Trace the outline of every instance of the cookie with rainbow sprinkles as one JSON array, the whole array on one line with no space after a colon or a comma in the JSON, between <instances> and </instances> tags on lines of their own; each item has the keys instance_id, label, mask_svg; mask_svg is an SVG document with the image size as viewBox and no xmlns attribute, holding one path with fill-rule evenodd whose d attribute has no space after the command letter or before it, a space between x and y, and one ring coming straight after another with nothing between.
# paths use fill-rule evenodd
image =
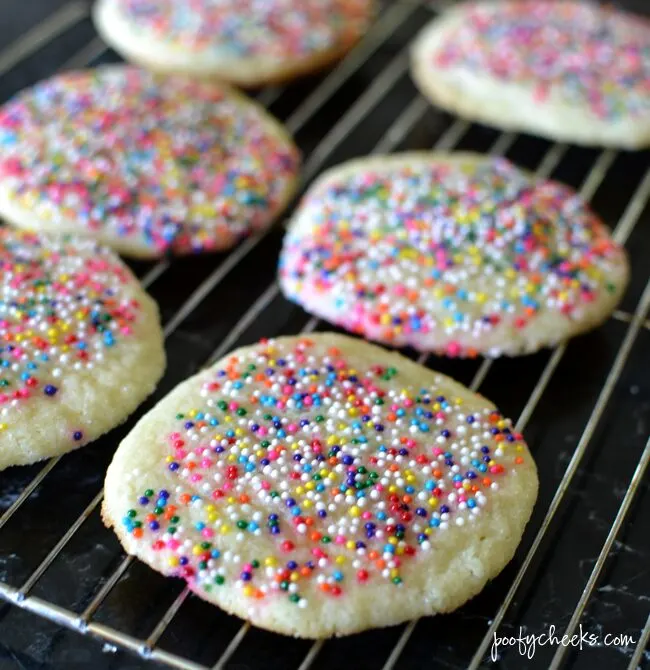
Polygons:
<instances>
[{"instance_id":1,"label":"cookie with rainbow sprinkles","mask_svg":"<svg viewBox=\"0 0 650 670\"><path fill-rule=\"evenodd\" d=\"M114 253L92 241L64 236L42 235L0 227L0 470L12 465L27 464L81 447L121 423L154 389L165 368L165 357L157 307L127 268Z\"/></svg>"},{"instance_id":2,"label":"cookie with rainbow sprinkles","mask_svg":"<svg viewBox=\"0 0 650 670\"><path fill-rule=\"evenodd\" d=\"M182 73L200 77L216 78L246 87L253 87L287 80L316 71L342 58L366 31L373 16L374 0L194 0L190 2L175 0L99 0L95 7L94 18L97 29L107 43L128 60L156 71Z\"/></svg>"},{"instance_id":3,"label":"cookie with rainbow sprinkles","mask_svg":"<svg viewBox=\"0 0 650 670\"><path fill-rule=\"evenodd\" d=\"M606 5L585 1L507 0L496 2L468 2L444 12L424 28L414 45L412 53L412 74L422 93L434 103L467 118L510 130L521 131L578 144L611 146L635 149L650 144L650 21Z\"/></svg>"},{"instance_id":4,"label":"cookie with rainbow sprinkles","mask_svg":"<svg viewBox=\"0 0 650 670\"><path fill-rule=\"evenodd\" d=\"M263 628L306 639L342 635L455 609L479 592L512 558L536 500L538 483L535 465L521 434L490 402L447 377L378 347L346 336L327 333L274 339L238 350L176 388L137 424L118 449L106 476L103 518L116 532L125 549L161 573L184 579L198 596Z\"/></svg>"},{"instance_id":5,"label":"cookie with rainbow sprinkles","mask_svg":"<svg viewBox=\"0 0 650 670\"><path fill-rule=\"evenodd\" d=\"M411 153L350 161L323 174L307 193L288 227L280 260L279 279L285 295L314 314L371 340L456 357L515 355L533 352L595 327L611 315L628 281L628 263L624 250L611 239L607 229L578 194L565 185L528 175L505 159L461 153Z\"/></svg>"},{"instance_id":6,"label":"cookie with rainbow sprinkles","mask_svg":"<svg viewBox=\"0 0 650 670\"><path fill-rule=\"evenodd\" d=\"M183 254L225 250L247 235L270 226L294 193L299 163L299 153L281 125L254 102L224 84L196 82L183 77L162 77L127 66L106 66L101 68L61 74L21 93L0 108L0 214L10 223L27 229L81 234L92 237L128 256L154 258L168 253Z\"/></svg>"}]
</instances>

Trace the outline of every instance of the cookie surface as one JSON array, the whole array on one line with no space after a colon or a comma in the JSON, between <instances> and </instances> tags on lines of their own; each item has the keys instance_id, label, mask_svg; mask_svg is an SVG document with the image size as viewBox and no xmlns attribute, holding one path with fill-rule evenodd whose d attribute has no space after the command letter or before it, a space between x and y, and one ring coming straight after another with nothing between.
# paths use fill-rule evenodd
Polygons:
<instances>
[{"instance_id":1,"label":"cookie surface","mask_svg":"<svg viewBox=\"0 0 650 670\"><path fill-rule=\"evenodd\" d=\"M194 82L181 77L163 78L131 67L111 66L63 74L28 89L0 108L0 216L23 228L90 235L124 254L152 259L168 252L182 254L227 249L248 233L268 227L282 210L294 192L299 154L281 126L257 105L225 85Z\"/></svg>"},{"instance_id":2,"label":"cookie surface","mask_svg":"<svg viewBox=\"0 0 650 670\"><path fill-rule=\"evenodd\" d=\"M594 327L611 314L627 283L628 267L625 252L611 241L607 229L571 189L555 182L535 179L501 158L497 159L466 153L409 153L352 161L325 173L309 190L289 225L280 261L280 282L285 295L316 315L372 340L453 356L514 355L532 352Z\"/></svg>"},{"instance_id":3,"label":"cookie surface","mask_svg":"<svg viewBox=\"0 0 650 670\"><path fill-rule=\"evenodd\" d=\"M97 29L107 42L127 59L156 71L185 73L197 76L214 77L242 86L255 86L282 81L319 69L342 57L365 32L372 17L374 0L266 0L259 2L248 0L199 0L192 2L179 2L175 0L100 0L96 6L94 16Z\"/></svg>"},{"instance_id":4,"label":"cookie surface","mask_svg":"<svg viewBox=\"0 0 650 670\"><path fill-rule=\"evenodd\" d=\"M33 462L81 447L122 422L152 392L164 369L165 359L157 306L115 254L91 241L61 236L38 235L2 227L0 233L0 468Z\"/></svg>"},{"instance_id":5,"label":"cookie surface","mask_svg":"<svg viewBox=\"0 0 650 670\"><path fill-rule=\"evenodd\" d=\"M468 2L446 12L430 23L416 40L412 53L412 74L421 91L434 103L468 118L506 129L526 132L578 144L639 148L650 144L650 21L590 2L531 0L503 2Z\"/></svg>"},{"instance_id":6,"label":"cookie surface","mask_svg":"<svg viewBox=\"0 0 650 670\"><path fill-rule=\"evenodd\" d=\"M286 634L312 638L346 634L457 608L483 588L512 558L537 496L536 468L522 437L491 403L448 378L376 346L341 335L319 334L308 337L286 337L237 350L208 370L184 382L147 414L118 448L106 478L103 517L114 528L126 550L164 574L183 577L199 596L261 627Z\"/></svg>"}]
</instances>

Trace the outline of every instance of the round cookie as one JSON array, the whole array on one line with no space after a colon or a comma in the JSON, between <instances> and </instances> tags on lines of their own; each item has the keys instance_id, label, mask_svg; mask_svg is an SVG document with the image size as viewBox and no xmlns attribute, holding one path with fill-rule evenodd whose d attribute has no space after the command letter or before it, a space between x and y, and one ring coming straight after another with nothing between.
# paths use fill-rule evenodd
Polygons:
<instances>
[{"instance_id":1,"label":"round cookie","mask_svg":"<svg viewBox=\"0 0 650 670\"><path fill-rule=\"evenodd\" d=\"M255 103L225 85L202 83L179 77L160 77L132 67L109 66L91 70L67 73L39 83L0 108L0 215L16 226L47 231L77 233L94 237L125 255L152 259L168 252L179 254L228 249L245 235L268 227L284 208L294 192L299 161L298 152L282 127Z\"/></svg>"},{"instance_id":2,"label":"round cookie","mask_svg":"<svg viewBox=\"0 0 650 670\"><path fill-rule=\"evenodd\" d=\"M320 69L341 58L364 35L373 15L374 0L266 0L259 2L248 0L199 0L190 3L173 0L100 0L95 7L94 18L97 29L107 43L129 60L156 71L185 73L201 77L214 77L245 87L254 87L288 80Z\"/></svg>"},{"instance_id":3,"label":"round cookie","mask_svg":"<svg viewBox=\"0 0 650 670\"><path fill-rule=\"evenodd\" d=\"M650 144L650 23L646 19L594 3L574 1L509 0L496 2L468 2L444 12L423 29L412 50L412 74L421 92L435 104L467 118L509 130L522 131L577 144L610 146L634 149Z\"/></svg>"},{"instance_id":4,"label":"round cookie","mask_svg":"<svg viewBox=\"0 0 650 670\"><path fill-rule=\"evenodd\" d=\"M179 386L140 421L118 449L106 477L103 518L115 530L126 550L163 574L183 577L197 595L263 628L298 637L316 638L348 634L457 608L481 590L512 558L535 503L538 485L535 465L522 437L491 403L449 378L366 342L330 333L281 338L238 350Z\"/></svg>"},{"instance_id":5,"label":"round cookie","mask_svg":"<svg viewBox=\"0 0 650 670\"><path fill-rule=\"evenodd\" d=\"M505 159L462 153L411 153L351 161L324 174L307 193L289 225L280 261L280 284L286 296L314 314L369 339L451 356L496 356L525 354L549 346L598 325L613 311L627 283L628 265L624 251L611 240L607 230L578 195L564 185L536 178L521 171Z\"/></svg>"},{"instance_id":6,"label":"round cookie","mask_svg":"<svg viewBox=\"0 0 650 670\"><path fill-rule=\"evenodd\" d=\"M130 272L114 253L92 241L64 236L41 235L0 226L0 470L12 465L27 464L81 447L121 423L154 389L164 370L165 358L157 307Z\"/></svg>"}]
</instances>

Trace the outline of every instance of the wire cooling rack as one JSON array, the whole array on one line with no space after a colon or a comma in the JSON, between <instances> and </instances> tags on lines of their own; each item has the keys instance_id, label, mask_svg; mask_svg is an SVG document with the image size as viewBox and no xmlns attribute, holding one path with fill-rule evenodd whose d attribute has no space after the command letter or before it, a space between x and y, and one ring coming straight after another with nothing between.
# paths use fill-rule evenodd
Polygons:
<instances>
[{"instance_id":1,"label":"wire cooling rack","mask_svg":"<svg viewBox=\"0 0 650 670\"><path fill-rule=\"evenodd\" d=\"M126 424L87 448L40 465L0 472L0 668L132 668L233 669L406 668L588 668L592 670L649 667L650 607L649 489L644 477L650 458L648 419L650 415L650 285L647 259L650 255L650 174L648 154L584 149L479 127L432 109L417 93L408 76L408 43L443 4L395 0L387 2L364 39L337 67L322 76L287 86L263 89L256 97L292 131L305 154L303 188L323 169L352 156L414 148L469 149L508 157L543 176L553 176L575 186L613 228L615 239L629 248L633 280L620 308L600 330L534 356L512 360L453 361L420 355L419 361L451 375L494 400L526 435L540 469L541 489L537 507L515 559L485 591L456 613L337 640L311 642L286 639L253 628L197 599L180 581L165 579L127 556L99 519L103 475L117 444L142 413L186 376L235 347L266 336L328 329L327 325L284 300L274 279L282 227L250 238L226 255L133 264L134 270L160 305L169 359L168 370L156 394ZM87 1L35 0L26 9L16 0L0 2L0 81L0 100L54 71L120 60L94 34ZM528 658L503 643L492 658L494 637L549 632L552 625L559 636L587 631L598 637L593 647L538 646Z\"/></svg>"}]
</instances>

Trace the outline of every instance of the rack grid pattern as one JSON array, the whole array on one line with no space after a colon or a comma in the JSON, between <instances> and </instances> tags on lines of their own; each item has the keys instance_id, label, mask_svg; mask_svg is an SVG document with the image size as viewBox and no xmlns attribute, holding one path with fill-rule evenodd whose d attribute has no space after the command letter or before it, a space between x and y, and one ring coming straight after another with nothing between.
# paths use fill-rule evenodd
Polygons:
<instances>
[{"instance_id":1,"label":"rack grid pattern","mask_svg":"<svg viewBox=\"0 0 650 670\"><path fill-rule=\"evenodd\" d=\"M443 2L424 4L413 0L387 2L367 37L335 68L312 83L262 90L256 97L279 115L298 139L312 123L327 130L308 138L303 174L303 189L324 168L344 158L365 153L385 153L405 147L446 149L475 147L494 155L510 155L519 145L534 147L531 167L543 178L560 173L579 154L580 178L575 185L589 201L608 188L613 173L625 170L633 186L621 210L611 217L615 238L619 243L639 242L638 234L650 197L650 169L646 155L642 160L610 150L590 151L487 130L436 112L414 90L408 79L408 42L425 19L440 9ZM513 629L516 613L535 585L541 555L554 540L560 522L575 504L574 488L594 457L593 443L611 416L613 398L633 360L637 361L641 338L649 345L650 280L633 291L636 302L616 312L606 327L617 333L600 362L603 377L564 459L562 471L542 502L513 564L499 580L498 596L481 605L490 614L478 623L471 650L465 649L461 659L438 667L486 668L494 635ZM196 600L185 587L179 592L144 636L101 620L101 609L138 563L118 551L113 568L90 585L80 610L58 604L41 588L48 574L64 557L90 520L97 519L102 498L100 482L88 502L47 551L26 574L16 569L19 579L0 561L0 599L59 625L163 665L188 670L228 668L253 632L248 623L237 624L232 635L208 665L176 652L164 639L188 601ZM229 280L243 267L256 274L253 258L269 246L268 255L276 254L279 230L272 230L247 239L227 255L218 257L184 297L167 308L163 289L158 297L156 287L184 281L178 261L168 259L135 268L144 284L161 301L165 336L171 348L174 338L184 338L170 382L174 384L201 364L207 365L237 345L276 333L266 329L272 312L290 314L279 330L299 321L302 333L327 328L325 324L283 301L272 270L266 274L250 303L234 305L226 330L219 332L202 361L180 361L192 340L192 324L198 309L208 304L219 305ZM569 613L560 624L561 632L572 636L595 605L610 563L640 507L649 507L643 479L650 461L650 438L634 455L634 462L594 557L589 561L577 598L570 602ZM57 39L88 22L88 3L74 1L66 3L0 53L0 80ZM7 550L2 538L61 466L61 457L33 467L27 479L4 472L0 481L0 552ZM527 394L518 404L517 430L528 429L540 404L547 400L557 372L580 347L564 344L535 358L535 376L527 377ZM422 622L414 621L398 629L385 656L369 653L368 668L433 667L437 640L432 640L426 665L422 659ZM489 378L509 379L515 364L486 360L466 363L444 363L445 371L459 377L474 390L482 391ZM634 670L649 661L650 616L637 627L633 645L617 651L618 667ZM94 35L80 50L60 63L62 69L85 66L107 58L105 45ZM301 645L297 670L318 668L332 641L281 643ZM569 647L552 649L538 667L564 668L578 662ZM647 261L632 254L633 270L648 278ZM418 362L441 367L441 360L423 355ZM29 552L29 542L11 549L18 557ZM330 108L328 126L319 121L325 108ZM286 667L273 661L273 647L269 649L269 667ZM384 108L388 121L379 123L377 114ZM641 367L636 384L646 388ZM382 67L367 70L374 58ZM629 551L648 552L647 544ZM0 625L8 613L0 607ZM354 91L357 80L364 89ZM540 438L544 450L552 448ZM105 437L115 446L115 436Z\"/></svg>"}]
</instances>

